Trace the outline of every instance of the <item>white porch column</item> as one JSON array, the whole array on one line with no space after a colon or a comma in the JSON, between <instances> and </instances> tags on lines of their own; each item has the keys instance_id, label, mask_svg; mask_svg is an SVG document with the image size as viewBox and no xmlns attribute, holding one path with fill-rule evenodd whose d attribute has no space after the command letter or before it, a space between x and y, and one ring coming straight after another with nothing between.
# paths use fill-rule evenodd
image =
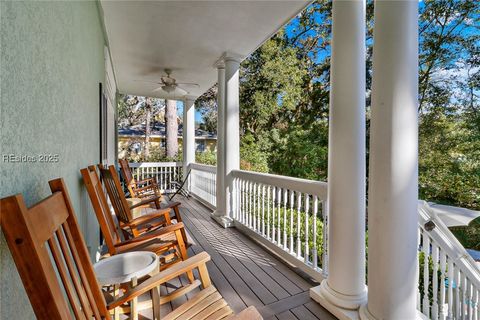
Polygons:
<instances>
[{"instance_id":1,"label":"white porch column","mask_svg":"<svg viewBox=\"0 0 480 320\"><path fill-rule=\"evenodd\" d=\"M225 215L222 216L214 215L214 217L219 223L225 227L231 226L233 221L232 190L232 180L230 175L231 171L240 168L240 149L239 104L239 73L240 61L239 57L227 54L224 54L223 59L225 66L225 102L224 122L224 152L224 181L225 199L217 199L217 207L220 201L225 201Z\"/></svg>"},{"instance_id":2,"label":"white porch column","mask_svg":"<svg viewBox=\"0 0 480 320\"><path fill-rule=\"evenodd\" d=\"M365 283L365 173L366 168L365 131L365 1L334 1L332 10L332 44L329 139L328 208L329 208L328 243L329 260L328 265L328 278L322 282L320 286L311 289L311 297L341 319L358 317L358 308L366 302L367 294Z\"/></svg>"},{"instance_id":3,"label":"white porch column","mask_svg":"<svg viewBox=\"0 0 480 320\"><path fill-rule=\"evenodd\" d=\"M217 64L218 78L217 103L217 156L216 179L216 209L212 216L221 224L223 223L222 219L226 214L225 180L225 103L225 66L223 61L219 61Z\"/></svg>"},{"instance_id":4,"label":"white porch column","mask_svg":"<svg viewBox=\"0 0 480 320\"><path fill-rule=\"evenodd\" d=\"M195 162L195 103L196 97L190 96L186 96L184 100L183 121L183 140L182 144L183 152L183 177L185 178L188 172L188 165Z\"/></svg>"},{"instance_id":5,"label":"white porch column","mask_svg":"<svg viewBox=\"0 0 480 320\"><path fill-rule=\"evenodd\" d=\"M370 143L369 198L368 295L368 305L361 308L361 316L365 319L419 319L416 308L417 264L417 239L418 217L417 207L418 185L418 124L417 120L418 66L418 0L406 1L375 1L375 18L373 64L372 110Z\"/></svg>"}]
</instances>

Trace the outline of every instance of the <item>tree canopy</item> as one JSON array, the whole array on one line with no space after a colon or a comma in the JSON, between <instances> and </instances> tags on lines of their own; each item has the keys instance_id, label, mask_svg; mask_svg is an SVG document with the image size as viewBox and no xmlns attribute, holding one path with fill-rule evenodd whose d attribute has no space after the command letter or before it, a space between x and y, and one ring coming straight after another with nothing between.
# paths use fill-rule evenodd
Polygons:
<instances>
[{"instance_id":1,"label":"tree canopy","mask_svg":"<svg viewBox=\"0 0 480 320\"><path fill-rule=\"evenodd\" d=\"M310 179L327 180L329 82L331 26L331 1L317 0L272 38L265 43L241 64L240 84L241 168ZM426 0L419 3L419 145L419 191L421 199L480 209L480 125L479 86L480 72L479 43L479 27L480 3L475 1ZM369 121L374 18L373 1L367 1L366 55L367 81L366 99L367 103L367 149ZM214 100L216 87L201 99L199 104L207 127L215 129L216 107Z\"/></svg>"}]
</instances>

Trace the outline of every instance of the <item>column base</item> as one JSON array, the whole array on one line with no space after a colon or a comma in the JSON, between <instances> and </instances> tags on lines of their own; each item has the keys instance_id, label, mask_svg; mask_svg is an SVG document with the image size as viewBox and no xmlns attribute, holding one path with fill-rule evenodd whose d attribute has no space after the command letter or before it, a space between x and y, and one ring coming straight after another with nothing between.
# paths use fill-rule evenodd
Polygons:
<instances>
[{"instance_id":1,"label":"column base","mask_svg":"<svg viewBox=\"0 0 480 320\"><path fill-rule=\"evenodd\" d=\"M232 227L234 224L234 220L229 217L225 216L224 213L219 212L216 210L211 214L211 218L213 219L220 225L224 228Z\"/></svg>"},{"instance_id":2,"label":"column base","mask_svg":"<svg viewBox=\"0 0 480 320\"><path fill-rule=\"evenodd\" d=\"M377 318L371 314L369 310L368 311L368 306L369 305L365 304L361 306L359 310L360 318L362 320L377 320ZM417 310L417 315L415 320L428 320L429 318L425 315L424 314Z\"/></svg>"},{"instance_id":3,"label":"column base","mask_svg":"<svg viewBox=\"0 0 480 320\"><path fill-rule=\"evenodd\" d=\"M363 295L353 296L344 295L335 291L329 287L327 280L323 280L319 286L310 289L310 297L321 305L340 320L359 320L360 318L358 308L367 301L367 292L366 287Z\"/></svg>"}]
</instances>

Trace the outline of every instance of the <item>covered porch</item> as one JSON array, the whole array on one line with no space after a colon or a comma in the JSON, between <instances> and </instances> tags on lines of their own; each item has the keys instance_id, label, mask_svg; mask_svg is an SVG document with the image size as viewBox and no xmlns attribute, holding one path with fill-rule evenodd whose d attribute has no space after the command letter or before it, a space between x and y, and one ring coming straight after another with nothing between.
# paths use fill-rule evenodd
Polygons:
<instances>
[{"instance_id":1,"label":"covered porch","mask_svg":"<svg viewBox=\"0 0 480 320\"><path fill-rule=\"evenodd\" d=\"M318 283L310 288L310 297L340 319L413 319L422 317L417 310L418 252L417 169L418 1L377 2L375 6L375 30L372 120L370 134L368 280L370 290L367 291L366 256L366 167L367 163L366 146L365 1L333 1L332 19L328 182L312 181L240 170L240 62L308 5L309 1L196 3L176 2L149 3L140 6L101 1L117 89L120 93L184 100L182 180L191 172L186 188L213 210L212 217L222 228L234 227L306 273ZM216 83L218 87L217 167L195 164L195 100ZM171 71L179 83L197 83L180 97L173 91L157 90L158 85L165 87L162 77ZM427 293L424 312L430 313L430 299Z\"/></svg>"},{"instance_id":2,"label":"covered porch","mask_svg":"<svg viewBox=\"0 0 480 320\"><path fill-rule=\"evenodd\" d=\"M311 2L302 0L292 1L104 1L45 7L8 5L13 27L8 31L17 38L6 37L9 62L1 66L14 85L5 87L13 102L34 109L8 110L4 142L8 152L21 155L34 151L60 153L60 162L55 165L18 163L2 172L9 173L3 194L25 193L30 203L47 193L44 182L61 174L73 189L72 195L90 252L94 256L99 244L99 229L79 177L79 168L100 162L117 163L116 97L121 93L184 101L183 162L131 164L138 179L154 176L165 191L176 191L171 181L187 179L186 190L193 198L181 198L184 221L194 241L190 254L206 251L213 257L207 268L215 285L235 311L254 304L266 319L415 319L479 319L480 273L474 262L444 224L433 215L426 206L418 205L417 97L418 91L418 1L377 1L375 5L375 33L369 173L368 227L366 223L367 169L365 107L365 1L333 1L332 58L331 62L328 181L316 181L240 170L240 63ZM216 83L218 87L217 167L195 163L195 100ZM33 314L23 307L28 303L6 246L2 242L2 279L9 285L1 299L5 315ZM194 83L186 93L156 90L162 77L170 74L180 83ZM47 72L38 66L33 72L30 63L35 60L48 63ZM68 17L77 17L78 11L85 16L73 20L75 26L66 38L64 29L72 27ZM42 93L57 94L56 99L33 94L32 87ZM101 109L98 113L98 81L103 84L100 91ZM50 48L59 48L54 59L50 59ZM164 313L175 307L175 302L164 306ZM30 38L20 45L16 43L27 34ZM65 59L65 51L77 59ZM37 25L45 29L37 35ZM366 236L368 228L368 263Z\"/></svg>"}]
</instances>

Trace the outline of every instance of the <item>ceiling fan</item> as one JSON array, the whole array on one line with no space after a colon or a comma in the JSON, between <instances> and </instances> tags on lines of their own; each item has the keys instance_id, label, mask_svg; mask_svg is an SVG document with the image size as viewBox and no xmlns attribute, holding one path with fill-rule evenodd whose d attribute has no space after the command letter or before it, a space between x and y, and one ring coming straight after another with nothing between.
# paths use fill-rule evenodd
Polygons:
<instances>
[{"instance_id":1,"label":"ceiling fan","mask_svg":"<svg viewBox=\"0 0 480 320\"><path fill-rule=\"evenodd\" d=\"M153 92L160 91L160 90L164 91L169 94L175 94L184 95L190 93L185 89L181 87L186 86L194 86L198 87L199 85L195 83L178 83L175 78L171 77L172 70L170 69L165 69L166 76L162 76L161 78L161 82L156 82L144 81L147 82L159 84L161 86L153 90Z\"/></svg>"}]
</instances>

